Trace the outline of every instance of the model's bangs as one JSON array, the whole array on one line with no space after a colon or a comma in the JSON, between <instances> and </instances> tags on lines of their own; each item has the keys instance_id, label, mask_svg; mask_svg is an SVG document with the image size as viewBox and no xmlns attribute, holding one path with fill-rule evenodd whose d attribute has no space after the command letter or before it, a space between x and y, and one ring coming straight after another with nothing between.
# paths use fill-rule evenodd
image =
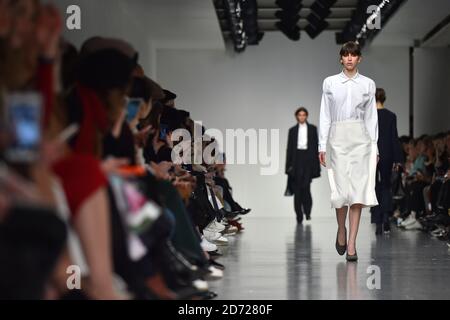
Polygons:
<instances>
[{"instance_id":1,"label":"model's bangs","mask_svg":"<svg viewBox=\"0 0 450 320\"><path fill-rule=\"evenodd\" d=\"M355 56L361 56L361 50L360 45L355 42L348 42L344 44L340 52L340 56L346 56L350 55Z\"/></svg>"}]
</instances>

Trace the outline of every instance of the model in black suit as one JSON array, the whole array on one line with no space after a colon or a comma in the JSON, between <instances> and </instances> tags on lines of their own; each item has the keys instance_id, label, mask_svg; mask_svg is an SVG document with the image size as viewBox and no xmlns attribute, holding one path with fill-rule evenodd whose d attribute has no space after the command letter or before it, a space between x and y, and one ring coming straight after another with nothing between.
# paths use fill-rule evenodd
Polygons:
<instances>
[{"instance_id":1,"label":"model in black suit","mask_svg":"<svg viewBox=\"0 0 450 320\"><path fill-rule=\"evenodd\" d=\"M298 223L302 224L304 215L308 221L311 217L312 201L310 187L312 180L320 176L320 165L318 157L318 136L316 126L312 125L307 122L308 112L305 108L299 108L295 114L298 124L289 130L286 160L286 165L285 172L288 176L288 182L285 194L287 196L294 195L294 205Z\"/></svg>"},{"instance_id":2,"label":"model in black suit","mask_svg":"<svg viewBox=\"0 0 450 320\"><path fill-rule=\"evenodd\" d=\"M397 127L397 118L395 114L384 107L384 103L386 99L385 91L379 87L376 91L376 97L378 113L379 133L378 145L380 160L377 167L376 192L379 205L375 207L371 208L372 222L377 225L376 232L377 236L383 232L390 232L389 218L389 214L392 210L392 192L391 179L393 170L398 170L399 165L403 162L402 150L398 136Z\"/></svg>"}]
</instances>

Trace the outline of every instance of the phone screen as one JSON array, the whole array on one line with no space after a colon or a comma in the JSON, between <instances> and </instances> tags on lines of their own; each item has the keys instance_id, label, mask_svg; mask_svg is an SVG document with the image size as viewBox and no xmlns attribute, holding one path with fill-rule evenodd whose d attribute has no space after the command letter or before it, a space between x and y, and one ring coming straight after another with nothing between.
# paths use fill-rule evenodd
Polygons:
<instances>
[{"instance_id":1,"label":"phone screen","mask_svg":"<svg viewBox=\"0 0 450 320\"><path fill-rule=\"evenodd\" d=\"M16 162L30 162L36 160L38 154L41 141L41 123L42 101L40 94L36 93L17 93L6 96L6 119L11 141L6 151L6 157L10 160Z\"/></svg>"},{"instance_id":2,"label":"phone screen","mask_svg":"<svg viewBox=\"0 0 450 320\"><path fill-rule=\"evenodd\" d=\"M136 116L139 110L140 106L142 102L142 99L129 99L127 106L127 121L129 122L133 120Z\"/></svg>"},{"instance_id":3,"label":"phone screen","mask_svg":"<svg viewBox=\"0 0 450 320\"><path fill-rule=\"evenodd\" d=\"M160 124L160 134L159 139L162 140L166 140L167 135L168 131L168 125L164 124Z\"/></svg>"}]
</instances>

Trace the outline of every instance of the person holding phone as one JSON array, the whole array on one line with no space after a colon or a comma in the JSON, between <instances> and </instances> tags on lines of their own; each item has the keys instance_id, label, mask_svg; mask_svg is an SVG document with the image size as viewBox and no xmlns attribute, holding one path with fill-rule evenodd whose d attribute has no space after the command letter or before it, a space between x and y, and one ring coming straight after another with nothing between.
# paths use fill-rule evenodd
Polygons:
<instances>
[{"instance_id":1,"label":"person holding phone","mask_svg":"<svg viewBox=\"0 0 450 320\"><path fill-rule=\"evenodd\" d=\"M361 61L361 49L358 43L348 42L343 45L340 52L340 61L343 66L343 71L339 74L324 79L320 115L319 157L321 164L327 168L331 192L331 206L336 209L338 228L335 246L338 253L342 255L347 252L346 261L357 261L356 240L358 232L362 207L372 207L378 205L375 189L375 183L378 149L377 145L378 137L378 120L375 96L376 87L374 81L360 74L357 67ZM347 245L347 233L346 224L347 212L349 212L349 223L350 227Z\"/></svg>"}]
</instances>

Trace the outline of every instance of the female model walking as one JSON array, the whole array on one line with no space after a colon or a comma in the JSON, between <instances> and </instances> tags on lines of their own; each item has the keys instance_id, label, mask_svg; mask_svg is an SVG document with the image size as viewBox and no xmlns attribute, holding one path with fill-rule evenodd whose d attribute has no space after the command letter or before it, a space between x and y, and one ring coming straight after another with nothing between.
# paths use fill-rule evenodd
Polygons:
<instances>
[{"instance_id":1,"label":"female model walking","mask_svg":"<svg viewBox=\"0 0 450 320\"><path fill-rule=\"evenodd\" d=\"M327 168L328 175L331 191L331 206L336 209L338 228L336 243L336 249L341 256L347 251L346 261L357 261L356 241L360 220L362 207L375 207L378 203L375 192L375 182L378 150L377 146L378 136L378 121L375 97L376 86L373 80L362 75L358 71L357 67L361 60L361 49L358 43L348 41L341 49L340 54L343 71L339 74L324 79L320 114L319 147L319 157L321 164ZM346 225L347 211L349 215L349 225L348 244Z\"/></svg>"}]
</instances>

